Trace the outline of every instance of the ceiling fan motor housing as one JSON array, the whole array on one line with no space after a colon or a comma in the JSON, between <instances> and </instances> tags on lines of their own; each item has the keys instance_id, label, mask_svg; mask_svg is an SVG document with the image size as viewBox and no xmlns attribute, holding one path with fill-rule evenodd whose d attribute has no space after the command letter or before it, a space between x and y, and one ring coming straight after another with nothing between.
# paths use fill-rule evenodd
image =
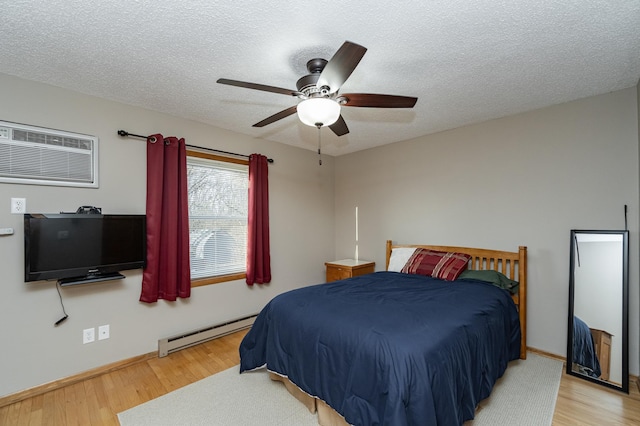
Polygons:
<instances>
[{"instance_id":1,"label":"ceiling fan motor housing","mask_svg":"<svg viewBox=\"0 0 640 426\"><path fill-rule=\"evenodd\" d=\"M321 96L328 96L330 92L330 87L324 87L318 88L316 85L318 80L328 61L321 58L314 58L307 62L306 66L310 74L302 77L297 81L296 85L297 89L308 97Z\"/></svg>"}]
</instances>

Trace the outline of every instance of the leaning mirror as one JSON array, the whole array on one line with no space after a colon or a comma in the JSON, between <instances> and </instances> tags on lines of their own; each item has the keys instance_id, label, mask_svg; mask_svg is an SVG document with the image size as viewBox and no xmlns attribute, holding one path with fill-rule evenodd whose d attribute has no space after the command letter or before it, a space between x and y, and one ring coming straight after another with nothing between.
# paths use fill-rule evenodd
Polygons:
<instances>
[{"instance_id":1,"label":"leaning mirror","mask_svg":"<svg viewBox=\"0 0 640 426\"><path fill-rule=\"evenodd\" d=\"M569 374L629 393L628 364L628 231L578 230L571 230L569 313L566 372Z\"/></svg>"}]
</instances>

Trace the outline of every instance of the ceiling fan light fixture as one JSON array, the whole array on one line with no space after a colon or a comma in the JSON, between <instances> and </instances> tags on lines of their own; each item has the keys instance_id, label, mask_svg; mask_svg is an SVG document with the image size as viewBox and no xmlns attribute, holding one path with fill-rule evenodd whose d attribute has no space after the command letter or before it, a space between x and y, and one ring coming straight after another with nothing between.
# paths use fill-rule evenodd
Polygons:
<instances>
[{"instance_id":1,"label":"ceiling fan light fixture","mask_svg":"<svg viewBox=\"0 0 640 426\"><path fill-rule=\"evenodd\" d=\"M300 120L308 126L317 127L319 123L323 126L329 126L337 121L340 115L341 107L336 101L328 98L319 97L317 98L312 98L301 101L297 106L297 113Z\"/></svg>"}]
</instances>

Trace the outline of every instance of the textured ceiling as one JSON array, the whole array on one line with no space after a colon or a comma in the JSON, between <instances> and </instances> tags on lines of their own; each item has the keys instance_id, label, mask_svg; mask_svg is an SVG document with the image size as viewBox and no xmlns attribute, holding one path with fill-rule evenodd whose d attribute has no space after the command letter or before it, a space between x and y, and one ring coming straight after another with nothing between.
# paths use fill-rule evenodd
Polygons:
<instances>
[{"instance_id":1,"label":"textured ceiling","mask_svg":"<svg viewBox=\"0 0 640 426\"><path fill-rule=\"evenodd\" d=\"M322 129L323 154L339 155L503 116L634 86L640 78L640 1L636 0L501 0L443 0L388 2L280 0L276 2L241 0L46 0L0 0L0 72L211 124L248 135L313 150L317 147L317 129L303 125L294 115L260 129L251 125L298 102L293 97L216 84L219 77L294 89L297 79L306 74L305 62L314 57L330 58L346 39L367 47L367 53L339 92L379 93L419 97L414 109L342 108L351 133L338 138L328 129ZM135 133L153 129L126 129Z\"/></svg>"}]
</instances>

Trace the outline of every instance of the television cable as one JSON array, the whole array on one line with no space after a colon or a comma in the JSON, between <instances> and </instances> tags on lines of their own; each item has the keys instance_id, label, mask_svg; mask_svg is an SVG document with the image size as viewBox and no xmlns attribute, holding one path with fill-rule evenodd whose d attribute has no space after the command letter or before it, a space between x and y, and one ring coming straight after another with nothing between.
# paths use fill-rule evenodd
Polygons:
<instances>
[{"instance_id":1,"label":"television cable","mask_svg":"<svg viewBox=\"0 0 640 426\"><path fill-rule=\"evenodd\" d=\"M68 314L66 312L60 290L59 282L56 282L56 287L61 305L64 316L57 321L55 322L54 326L56 327L60 325L62 323L68 318Z\"/></svg>"}]
</instances>

